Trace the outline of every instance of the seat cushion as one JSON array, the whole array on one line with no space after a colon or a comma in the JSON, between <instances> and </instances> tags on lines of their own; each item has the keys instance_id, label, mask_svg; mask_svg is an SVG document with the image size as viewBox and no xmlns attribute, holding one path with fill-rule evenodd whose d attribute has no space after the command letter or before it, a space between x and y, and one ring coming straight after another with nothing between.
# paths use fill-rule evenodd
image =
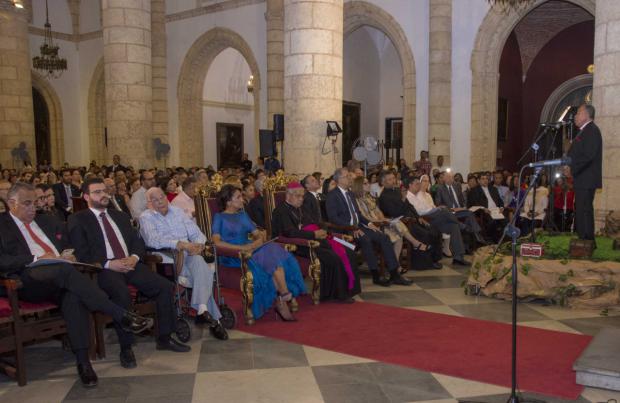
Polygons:
<instances>
[{"instance_id":1,"label":"seat cushion","mask_svg":"<svg viewBox=\"0 0 620 403\"><path fill-rule=\"evenodd\" d=\"M23 301L19 301L20 308L20 312L22 315L45 311L57 308L55 304L46 302L40 303L32 303ZM9 299L4 297L0 297L0 318L10 317L12 313L12 310L10 306Z\"/></svg>"}]
</instances>

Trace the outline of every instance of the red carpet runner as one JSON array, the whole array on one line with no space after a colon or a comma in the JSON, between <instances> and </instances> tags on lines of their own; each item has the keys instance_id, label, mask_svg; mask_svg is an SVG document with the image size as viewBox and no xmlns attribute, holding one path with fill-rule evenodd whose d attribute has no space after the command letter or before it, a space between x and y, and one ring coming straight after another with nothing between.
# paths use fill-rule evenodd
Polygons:
<instances>
[{"instance_id":1,"label":"red carpet runner","mask_svg":"<svg viewBox=\"0 0 620 403\"><path fill-rule=\"evenodd\" d=\"M240 295L225 290L227 301L238 314L239 323L236 329L255 334L374 360L487 383L510 387L511 326L507 324L426 312L371 303L340 304L328 303L313 307L305 296L300 302L301 308L296 315L299 321L295 323L285 323L275 319L274 314L270 312L253 326L246 326L242 319ZM575 383L575 374L571 367L592 337L526 327L518 327L518 389L575 400L581 394L583 387Z\"/></svg>"}]
</instances>

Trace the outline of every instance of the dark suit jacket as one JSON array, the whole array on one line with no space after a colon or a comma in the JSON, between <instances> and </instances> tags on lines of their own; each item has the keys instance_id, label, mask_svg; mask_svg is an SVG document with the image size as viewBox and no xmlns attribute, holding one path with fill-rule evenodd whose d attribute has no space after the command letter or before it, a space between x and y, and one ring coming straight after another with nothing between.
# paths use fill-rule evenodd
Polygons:
<instances>
[{"instance_id":1,"label":"dark suit jacket","mask_svg":"<svg viewBox=\"0 0 620 403\"><path fill-rule=\"evenodd\" d=\"M322 215L321 209L321 205L318 199L310 192L306 191L304 195L303 203L301 207L302 212L303 216L302 221L303 225L312 224L318 224L324 221Z\"/></svg>"},{"instance_id":2,"label":"dark suit jacket","mask_svg":"<svg viewBox=\"0 0 620 403\"><path fill-rule=\"evenodd\" d=\"M115 173L118 171L121 171L126 172L127 170L128 169L124 166L119 164L119 165L116 166L112 165L110 166L110 170Z\"/></svg>"},{"instance_id":3,"label":"dark suit jacket","mask_svg":"<svg viewBox=\"0 0 620 403\"><path fill-rule=\"evenodd\" d=\"M248 214L252 220L258 227L262 228L266 228L265 224L265 220L264 197L260 194L259 194L249 202L245 209Z\"/></svg>"},{"instance_id":4,"label":"dark suit jacket","mask_svg":"<svg viewBox=\"0 0 620 403\"><path fill-rule=\"evenodd\" d=\"M339 187L337 187L327 194L326 207L328 217L328 221L334 224L342 226L351 226L351 216L346 198L342 193ZM348 192L352 200L353 205L358 217L359 223L367 225L369 221L365 219L360 212L355 196L349 191Z\"/></svg>"},{"instance_id":5,"label":"dark suit jacket","mask_svg":"<svg viewBox=\"0 0 620 403\"><path fill-rule=\"evenodd\" d=\"M467 207L477 206L481 206L488 209L488 201L483 191L481 186L478 186L468 191L467 198ZM497 206L498 207L503 207L503 201L502 201L498 191L493 185L488 186L489 193Z\"/></svg>"},{"instance_id":6,"label":"dark suit jacket","mask_svg":"<svg viewBox=\"0 0 620 403\"><path fill-rule=\"evenodd\" d=\"M6 273L19 272L28 264L33 262L34 258L25 239L9 213L0 214L0 273ZM46 235L60 253L65 249L69 247L69 239L67 235L66 228L63 222L50 215L37 215L34 220Z\"/></svg>"},{"instance_id":7,"label":"dark suit jacket","mask_svg":"<svg viewBox=\"0 0 620 403\"><path fill-rule=\"evenodd\" d=\"M131 216L130 210L129 209L125 202L124 198L122 196L118 195L114 195L113 197L120 207L122 212L126 212L125 213L130 215ZM113 204L109 204L113 207L115 206Z\"/></svg>"},{"instance_id":8,"label":"dark suit jacket","mask_svg":"<svg viewBox=\"0 0 620 403\"><path fill-rule=\"evenodd\" d=\"M409 203L405 202L402 198L401 190L398 187L394 188L384 188L379 197L378 202L379 208L387 218L394 218L402 216L417 218L418 216L416 212Z\"/></svg>"},{"instance_id":9,"label":"dark suit jacket","mask_svg":"<svg viewBox=\"0 0 620 403\"><path fill-rule=\"evenodd\" d=\"M65 212L68 205L67 195L63 183L55 183L52 187L54 193L56 209L57 208ZM70 185L73 198L74 197L80 197L80 189L72 184Z\"/></svg>"},{"instance_id":10,"label":"dark suit jacket","mask_svg":"<svg viewBox=\"0 0 620 403\"><path fill-rule=\"evenodd\" d=\"M567 154L571 159L570 167L574 182L573 183L574 189L596 189L602 187L602 137L599 128L594 122L590 122L584 128L575 138Z\"/></svg>"},{"instance_id":11,"label":"dark suit jacket","mask_svg":"<svg viewBox=\"0 0 620 403\"><path fill-rule=\"evenodd\" d=\"M107 260L107 255L104 236L103 232L94 213L89 209L85 209L73 214L69 216L68 222L69 234L71 242L75 249L75 255L78 261L93 264L98 263L104 266ZM108 218L114 221L121 233L128 250L129 255L136 255L142 260L145 253L145 244L131 224L129 216L124 213L109 208L107 210Z\"/></svg>"},{"instance_id":12,"label":"dark suit jacket","mask_svg":"<svg viewBox=\"0 0 620 403\"><path fill-rule=\"evenodd\" d=\"M452 187L453 187L460 206L456 206L456 205L453 201L453 195L451 198L451 193L452 193L446 184L438 186L437 191L435 197L435 205L440 206L445 206L449 208L455 208L460 207L465 208L467 204L463 195L462 190L460 184L453 184Z\"/></svg>"}]
</instances>

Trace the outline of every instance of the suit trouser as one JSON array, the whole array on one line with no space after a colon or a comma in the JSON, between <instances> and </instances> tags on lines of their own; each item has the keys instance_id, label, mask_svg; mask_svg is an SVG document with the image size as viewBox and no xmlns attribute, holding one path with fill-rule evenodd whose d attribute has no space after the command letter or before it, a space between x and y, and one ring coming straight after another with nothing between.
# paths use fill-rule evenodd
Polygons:
<instances>
[{"instance_id":1,"label":"suit trouser","mask_svg":"<svg viewBox=\"0 0 620 403\"><path fill-rule=\"evenodd\" d=\"M442 248L442 244L443 240L441 231L436 228L430 226L423 225L416 222L412 222L409 226L410 233L418 240L430 246L431 255L434 262L440 261L443 257Z\"/></svg>"},{"instance_id":2,"label":"suit trouser","mask_svg":"<svg viewBox=\"0 0 620 403\"><path fill-rule=\"evenodd\" d=\"M109 296L112 301L125 309L129 309L131 305L131 297L127 285L129 284L135 287L144 295L148 298L155 300L157 310L158 328L159 337L166 337L176 330L176 315L173 300L173 284L163 277L155 273L142 263L138 263L134 270L125 273L121 273L110 270L104 270L98 274L98 281L99 285ZM119 340L119 344L123 347L130 346L134 341L134 334L124 331L116 322L115 327Z\"/></svg>"},{"instance_id":3,"label":"suit trouser","mask_svg":"<svg viewBox=\"0 0 620 403\"><path fill-rule=\"evenodd\" d=\"M73 350L88 349L90 340L90 318L89 311L99 311L112 316L117 322L122 319L124 312L122 308L110 301L107 295L92 281L85 275L79 272L71 264L56 264L24 269L19 275L24 287L18 291L20 299L31 302L38 303L48 301L59 303L64 318L67 324L67 332Z\"/></svg>"},{"instance_id":4,"label":"suit trouser","mask_svg":"<svg viewBox=\"0 0 620 403\"><path fill-rule=\"evenodd\" d=\"M594 240L594 214L593 203L596 189L574 189L575 195L575 229L580 239Z\"/></svg>"},{"instance_id":5,"label":"suit trouser","mask_svg":"<svg viewBox=\"0 0 620 403\"><path fill-rule=\"evenodd\" d=\"M465 250L461 234L461 224L455 216L451 212L444 210L440 210L422 217L426 219L428 218L432 226L436 226L441 232L450 235L450 248L455 258L460 259L464 256Z\"/></svg>"},{"instance_id":6,"label":"suit trouser","mask_svg":"<svg viewBox=\"0 0 620 403\"><path fill-rule=\"evenodd\" d=\"M206 305L208 311L214 319L219 320L222 316L213 296L213 287L215 270L212 265L208 265L201 255L192 256L185 254L183 269L181 275L187 278L192 285L191 302L191 307L198 311L200 305Z\"/></svg>"},{"instance_id":7,"label":"suit trouser","mask_svg":"<svg viewBox=\"0 0 620 403\"><path fill-rule=\"evenodd\" d=\"M381 232L376 231L363 227L359 227L364 233L364 235L356 239L360 247L370 270L374 272L378 272L378 262L377 257L373 248L373 244L377 244L380 246L388 271L391 272L395 270L399 267L399 264L389 237Z\"/></svg>"},{"instance_id":8,"label":"suit trouser","mask_svg":"<svg viewBox=\"0 0 620 403\"><path fill-rule=\"evenodd\" d=\"M475 233L479 233L482 229L476 220L474 213L468 210L460 210L453 213L457 219L463 218L468 231Z\"/></svg>"}]
</instances>

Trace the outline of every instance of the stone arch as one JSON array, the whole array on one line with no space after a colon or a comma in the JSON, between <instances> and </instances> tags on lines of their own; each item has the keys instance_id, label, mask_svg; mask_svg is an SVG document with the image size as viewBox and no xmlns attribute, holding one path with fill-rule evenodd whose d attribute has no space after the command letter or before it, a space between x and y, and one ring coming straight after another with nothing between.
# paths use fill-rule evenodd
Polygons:
<instances>
[{"instance_id":1,"label":"stone arch","mask_svg":"<svg viewBox=\"0 0 620 403\"><path fill-rule=\"evenodd\" d=\"M185 57L180 72L177 90L179 117L179 162L185 166L204 166L203 108L202 101L203 89L207 73L215 57L228 48L232 48L238 51L245 59L249 66L254 79L253 99L254 103L254 129L257 147L258 145L258 133L260 126L260 96L261 82L258 64L250 47L240 35L230 29L218 27L210 30L201 36L192 44Z\"/></svg>"},{"instance_id":2,"label":"stone arch","mask_svg":"<svg viewBox=\"0 0 620 403\"><path fill-rule=\"evenodd\" d=\"M537 0L528 6L517 10L512 9L504 11L497 7L490 8L478 31L471 57L472 83L471 118L471 138L470 171L487 170L494 169L496 164L497 144L497 118L499 75L499 63L504 46L508 37L515 27L529 12L550 0ZM562 0L577 5L595 16L595 0Z\"/></svg>"},{"instance_id":3,"label":"stone arch","mask_svg":"<svg viewBox=\"0 0 620 403\"><path fill-rule=\"evenodd\" d=\"M582 74L566 81L556 88L547 99L542 109L540 119L541 122L550 122L554 118L553 113L560 102L570 93L581 88L588 87L592 88L593 84L593 74Z\"/></svg>"},{"instance_id":4,"label":"stone arch","mask_svg":"<svg viewBox=\"0 0 620 403\"><path fill-rule=\"evenodd\" d=\"M392 42L398 53L403 71L403 147L405 157L415 157L415 135L416 91L415 62L410 45L404 32L397 21L388 13L379 7L366 1L354 0L344 4L344 25L343 29L345 38L350 34L364 25L372 27L384 33Z\"/></svg>"},{"instance_id":5,"label":"stone arch","mask_svg":"<svg viewBox=\"0 0 620 403\"><path fill-rule=\"evenodd\" d=\"M43 97L47 105L49 113L50 137L51 159L50 163L54 166L61 166L64 162L65 157L64 152L64 141L63 120L61 103L58 96L48 80L33 70L31 74L32 87L36 89Z\"/></svg>"},{"instance_id":6,"label":"stone arch","mask_svg":"<svg viewBox=\"0 0 620 403\"><path fill-rule=\"evenodd\" d=\"M88 104L89 145L90 160L95 160L100 164L104 163L109 159L107 155L105 141L106 113L105 83L104 74L104 67L103 58L101 58L96 67L92 76L89 87Z\"/></svg>"}]
</instances>

